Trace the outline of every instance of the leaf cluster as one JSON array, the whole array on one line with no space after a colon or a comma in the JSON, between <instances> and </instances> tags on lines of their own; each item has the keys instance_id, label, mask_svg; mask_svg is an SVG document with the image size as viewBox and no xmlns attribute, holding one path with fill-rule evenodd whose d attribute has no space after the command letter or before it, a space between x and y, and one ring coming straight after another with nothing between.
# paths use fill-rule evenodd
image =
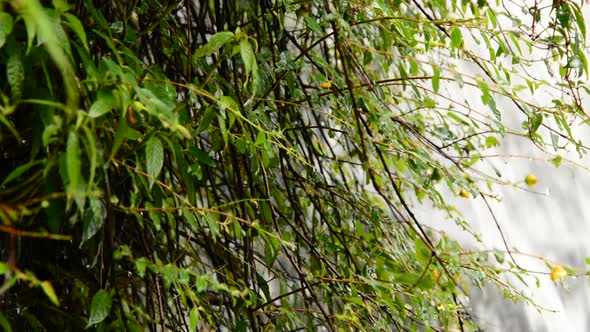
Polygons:
<instances>
[{"instance_id":1,"label":"leaf cluster","mask_svg":"<svg viewBox=\"0 0 590 332\"><path fill-rule=\"evenodd\" d=\"M569 127L587 119L581 102L590 89L580 78L588 74L582 9L571 1L551 8L530 7L521 20L504 8L481 1L199 1L51 1L0 1L0 71L6 79L0 81L0 228L5 246L1 247L0 325L6 330L236 330L385 330L416 331L476 330L477 322L462 303L470 287L493 283L514 300L528 299L502 278L502 274L526 275L514 262L506 262L501 252L472 252L414 215L415 206L429 203L470 232L470 227L454 205L456 196L493 199L493 184L504 184L501 175L482 167L483 152L500 144L508 134L527 138L542 151L551 146L556 153L572 145L583 154L586 148ZM557 83L530 75L527 71L541 60ZM520 111L522 128L508 128L502 114ZM535 92L563 95L547 104L535 101ZM536 60L534 49L548 56Z\"/></svg>"}]
</instances>

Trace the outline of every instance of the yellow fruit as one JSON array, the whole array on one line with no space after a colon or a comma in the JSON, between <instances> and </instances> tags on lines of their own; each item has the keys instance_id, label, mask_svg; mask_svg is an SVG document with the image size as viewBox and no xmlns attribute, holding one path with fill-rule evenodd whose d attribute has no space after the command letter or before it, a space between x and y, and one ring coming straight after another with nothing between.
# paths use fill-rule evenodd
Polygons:
<instances>
[{"instance_id":1,"label":"yellow fruit","mask_svg":"<svg viewBox=\"0 0 590 332\"><path fill-rule=\"evenodd\" d=\"M469 192L466 192L468 191L462 189L459 193L460 196L464 198L469 198L470 196Z\"/></svg>"},{"instance_id":2,"label":"yellow fruit","mask_svg":"<svg viewBox=\"0 0 590 332\"><path fill-rule=\"evenodd\" d=\"M528 174L525 178L525 183L530 187L535 186L537 184L538 180L536 176L532 174Z\"/></svg>"},{"instance_id":3,"label":"yellow fruit","mask_svg":"<svg viewBox=\"0 0 590 332\"><path fill-rule=\"evenodd\" d=\"M567 271L561 266L560 265L556 265L552 270L550 276L552 281L557 281L565 279L567 275Z\"/></svg>"},{"instance_id":4,"label":"yellow fruit","mask_svg":"<svg viewBox=\"0 0 590 332\"><path fill-rule=\"evenodd\" d=\"M432 272L433 276L437 282L440 278L441 274L439 270L435 269Z\"/></svg>"},{"instance_id":5,"label":"yellow fruit","mask_svg":"<svg viewBox=\"0 0 590 332\"><path fill-rule=\"evenodd\" d=\"M321 84L322 88L329 89L333 86L332 85L331 82L325 82Z\"/></svg>"}]
</instances>

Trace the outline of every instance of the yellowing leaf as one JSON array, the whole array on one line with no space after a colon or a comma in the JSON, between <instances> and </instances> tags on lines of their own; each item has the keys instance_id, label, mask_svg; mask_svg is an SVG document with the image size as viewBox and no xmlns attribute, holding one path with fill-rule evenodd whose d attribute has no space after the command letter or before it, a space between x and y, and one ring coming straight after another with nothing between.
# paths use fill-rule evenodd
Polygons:
<instances>
[{"instance_id":1,"label":"yellowing leaf","mask_svg":"<svg viewBox=\"0 0 590 332\"><path fill-rule=\"evenodd\" d=\"M50 282L48 281L43 281L40 285L42 288L47 297L51 300L51 302L58 306L60 305L58 298Z\"/></svg>"},{"instance_id":2,"label":"yellowing leaf","mask_svg":"<svg viewBox=\"0 0 590 332\"><path fill-rule=\"evenodd\" d=\"M323 82L321 85L321 87L326 89L330 89L332 86L331 82Z\"/></svg>"}]
</instances>

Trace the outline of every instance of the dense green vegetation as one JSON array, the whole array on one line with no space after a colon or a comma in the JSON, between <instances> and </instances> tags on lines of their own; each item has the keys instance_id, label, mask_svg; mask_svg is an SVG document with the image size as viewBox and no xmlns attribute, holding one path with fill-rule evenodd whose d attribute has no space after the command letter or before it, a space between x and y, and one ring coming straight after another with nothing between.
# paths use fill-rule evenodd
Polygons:
<instances>
[{"instance_id":1,"label":"dense green vegetation","mask_svg":"<svg viewBox=\"0 0 590 332\"><path fill-rule=\"evenodd\" d=\"M546 158L559 166L561 150L588 150L569 128L588 119L581 101L589 92L585 21L578 2L489 3L485 1L280 0L198 1L0 0L0 286L0 325L5 331L160 330L186 331L227 329L235 331L310 330L476 331L477 324L461 301L470 288L492 283L513 300L529 300L507 282L504 275L527 275L500 247L496 252L465 250L456 241L414 217L413 205L433 206L469 232L470 226L452 202L464 198L495 200L494 187L507 183L480 161L481 153L500 144L508 134L529 138L531 146L551 154ZM504 119L509 111L522 117L521 127L509 127ZM559 97L538 99L539 94Z\"/></svg>"}]
</instances>

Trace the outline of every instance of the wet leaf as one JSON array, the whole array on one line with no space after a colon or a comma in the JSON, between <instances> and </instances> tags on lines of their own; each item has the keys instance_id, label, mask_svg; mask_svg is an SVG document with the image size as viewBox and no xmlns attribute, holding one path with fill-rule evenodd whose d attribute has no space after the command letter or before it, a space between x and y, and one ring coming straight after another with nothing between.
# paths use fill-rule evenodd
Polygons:
<instances>
[{"instance_id":1,"label":"wet leaf","mask_svg":"<svg viewBox=\"0 0 590 332\"><path fill-rule=\"evenodd\" d=\"M160 139L156 136L152 136L147 142L145 151L146 155L146 167L148 175L150 176L149 181L149 187L151 188L156 179L159 175L161 171L163 165L164 159L164 151L162 143Z\"/></svg>"},{"instance_id":2,"label":"wet leaf","mask_svg":"<svg viewBox=\"0 0 590 332\"><path fill-rule=\"evenodd\" d=\"M112 92L109 90L100 90L97 94L96 99L89 109L89 117L96 118L108 113L111 112L115 105L115 99Z\"/></svg>"},{"instance_id":3,"label":"wet leaf","mask_svg":"<svg viewBox=\"0 0 590 332\"><path fill-rule=\"evenodd\" d=\"M90 308L90 313L88 321L87 328L97 324L103 321L110 313L112 303L112 299L109 293L105 290L99 290L93 297Z\"/></svg>"},{"instance_id":4,"label":"wet leaf","mask_svg":"<svg viewBox=\"0 0 590 332\"><path fill-rule=\"evenodd\" d=\"M194 58L200 58L202 57L218 51L222 47L234 39L235 36L234 33L225 31L214 34L209 40L207 44L197 50L193 55Z\"/></svg>"}]
</instances>

